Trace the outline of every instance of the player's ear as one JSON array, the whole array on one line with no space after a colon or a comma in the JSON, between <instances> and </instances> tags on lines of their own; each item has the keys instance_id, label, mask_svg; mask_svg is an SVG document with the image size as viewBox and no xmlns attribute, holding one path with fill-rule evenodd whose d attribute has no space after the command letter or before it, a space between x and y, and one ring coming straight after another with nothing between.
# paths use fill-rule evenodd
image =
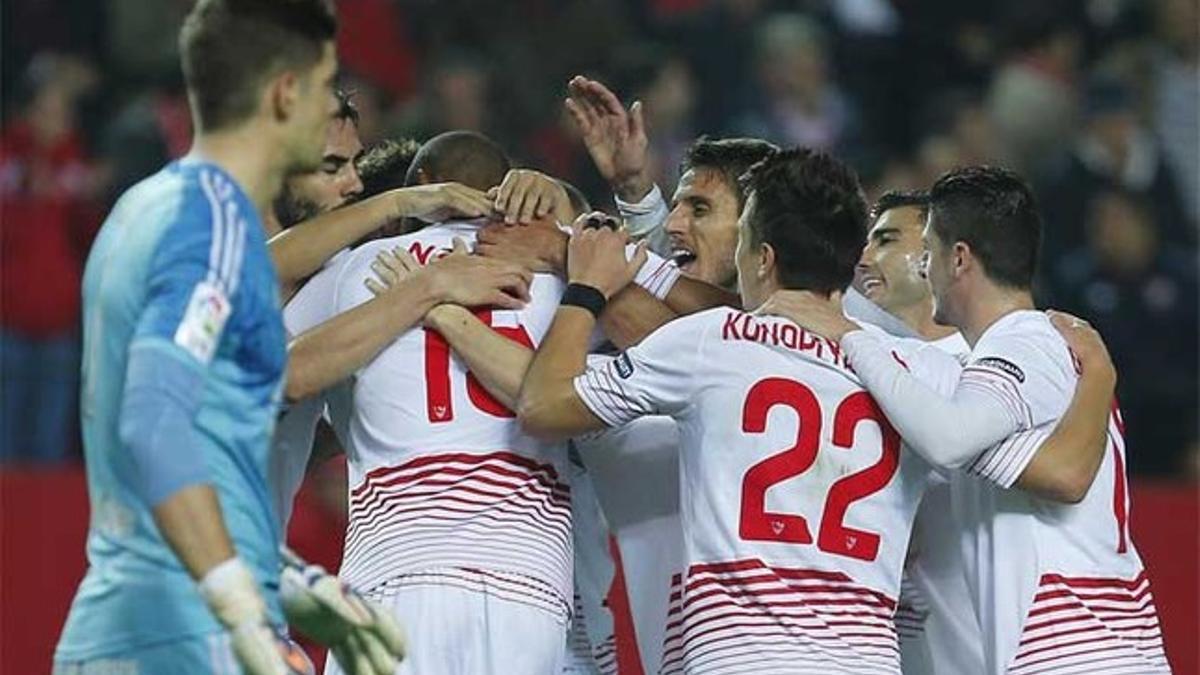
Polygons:
<instances>
[{"instance_id":1,"label":"player's ear","mask_svg":"<svg viewBox=\"0 0 1200 675\"><path fill-rule=\"evenodd\" d=\"M965 274L970 268L974 261L974 257L969 245L966 242L960 241L954 244L952 248L950 257L951 271L955 277Z\"/></svg>"},{"instance_id":2,"label":"player's ear","mask_svg":"<svg viewBox=\"0 0 1200 675\"><path fill-rule=\"evenodd\" d=\"M765 242L760 245L759 265L758 263L757 275L760 280L765 281L774 277L776 269L776 253L771 245Z\"/></svg>"},{"instance_id":3,"label":"player's ear","mask_svg":"<svg viewBox=\"0 0 1200 675\"><path fill-rule=\"evenodd\" d=\"M285 70L271 80L267 90L267 104L272 116L276 121L285 122L294 116L300 97L300 91L301 83L299 78L293 71Z\"/></svg>"}]
</instances>

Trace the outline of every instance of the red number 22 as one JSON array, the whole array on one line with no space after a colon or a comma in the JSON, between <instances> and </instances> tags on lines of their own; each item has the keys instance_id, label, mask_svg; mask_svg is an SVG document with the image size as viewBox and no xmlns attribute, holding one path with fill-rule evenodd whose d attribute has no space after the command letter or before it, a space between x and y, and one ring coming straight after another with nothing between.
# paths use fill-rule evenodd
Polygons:
<instances>
[{"instance_id":1,"label":"red number 22","mask_svg":"<svg viewBox=\"0 0 1200 675\"><path fill-rule=\"evenodd\" d=\"M767 378L756 383L749 392L743 408L743 432L764 433L769 412L775 405L783 405L795 411L799 418L796 442L792 447L759 462L749 469L743 479L739 534L743 539L809 544L814 540L804 516L768 512L765 508L765 492L772 486L800 475L812 467L819 451L822 420L820 403L810 388L796 381L780 378ZM853 503L883 489L898 470L900 439L868 393L861 391L850 395L839 404L834 417L833 445L847 450L852 448L856 429L861 421L872 421L881 428L883 439L880 459L869 467L834 481L827 495L817 540L817 548L828 553L870 561L877 557L880 540L879 534L848 527L844 523L845 514Z\"/></svg>"}]
</instances>

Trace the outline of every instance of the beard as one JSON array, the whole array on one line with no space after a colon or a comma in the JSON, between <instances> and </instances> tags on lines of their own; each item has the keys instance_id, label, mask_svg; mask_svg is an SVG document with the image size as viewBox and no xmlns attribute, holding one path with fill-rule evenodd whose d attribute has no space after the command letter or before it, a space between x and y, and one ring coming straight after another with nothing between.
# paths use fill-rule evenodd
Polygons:
<instances>
[{"instance_id":1,"label":"beard","mask_svg":"<svg viewBox=\"0 0 1200 675\"><path fill-rule=\"evenodd\" d=\"M273 203L273 209L276 217L282 227L286 229L317 216L321 213L321 209L316 203L296 195L285 182L283 190Z\"/></svg>"}]
</instances>

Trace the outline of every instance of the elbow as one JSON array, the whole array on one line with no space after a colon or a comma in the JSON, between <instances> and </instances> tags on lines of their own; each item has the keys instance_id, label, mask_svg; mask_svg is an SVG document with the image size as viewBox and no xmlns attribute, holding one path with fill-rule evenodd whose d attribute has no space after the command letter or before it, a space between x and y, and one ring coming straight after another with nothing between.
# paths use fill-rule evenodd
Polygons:
<instances>
[{"instance_id":1,"label":"elbow","mask_svg":"<svg viewBox=\"0 0 1200 675\"><path fill-rule=\"evenodd\" d=\"M287 370L285 384L283 390L283 397L286 404L293 404L308 398L320 392L309 379L298 373L295 369L290 368Z\"/></svg>"},{"instance_id":2,"label":"elbow","mask_svg":"<svg viewBox=\"0 0 1200 675\"><path fill-rule=\"evenodd\" d=\"M1091 487L1093 476L1087 475L1081 471L1070 471L1057 476L1045 487L1043 496L1057 502L1067 504L1077 504L1085 498Z\"/></svg>"},{"instance_id":3,"label":"elbow","mask_svg":"<svg viewBox=\"0 0 1200 675\"><path fill-rule=\"evenodd\" d=\"M518 401L517 408L517 416L523 431L532 437L544 440L550 440L556 438L553 422L553 416L545 405L540 405L534 397L523 394Z\"/></svg>"}]
</instances>

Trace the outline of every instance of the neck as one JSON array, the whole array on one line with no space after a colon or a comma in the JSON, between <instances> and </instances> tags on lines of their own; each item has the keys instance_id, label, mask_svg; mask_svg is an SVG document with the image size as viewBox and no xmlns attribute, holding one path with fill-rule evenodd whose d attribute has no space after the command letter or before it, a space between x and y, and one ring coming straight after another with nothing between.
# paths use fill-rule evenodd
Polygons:
<instances>
[{"instance_id":1,"label":"neck","mask_svg":"<svg viewBox=\"0 0 1200 675\"><path fill-rule=\"evenodd\" d=\"M933 319L932 297L927 297L920 302L897 310L894 314L923 339L927 341L938 340L958 332L955 327L938 324Z\"/></svg>"},{"instance_id":2,"label":"neck","mask_svg":"<svg viewBox=\"0 0 1200 675\"><path fill-rule=\"evenodd\" d=\"M279 153L267 151L264 135L257 125L250 123L228 130L197 134L189 153L217 165L232 177L251 200L260 214L266 214L281 188L285 172L279 159Z\"/></svg>"},{"instance_id":3,"label":"neck","mask_svg":"<svg viewBox=\"0 0 1200 675\"><path fill-rule=\"evenodd\" d=\"M973 295L965 311L965 319L959 327L968 344L973 348L984 332L997 321L1015 311L1035 309L1030 291L1026 289L1010 289L996 286L985 282L983 289Z\"/></svg>"}]
</instances>

